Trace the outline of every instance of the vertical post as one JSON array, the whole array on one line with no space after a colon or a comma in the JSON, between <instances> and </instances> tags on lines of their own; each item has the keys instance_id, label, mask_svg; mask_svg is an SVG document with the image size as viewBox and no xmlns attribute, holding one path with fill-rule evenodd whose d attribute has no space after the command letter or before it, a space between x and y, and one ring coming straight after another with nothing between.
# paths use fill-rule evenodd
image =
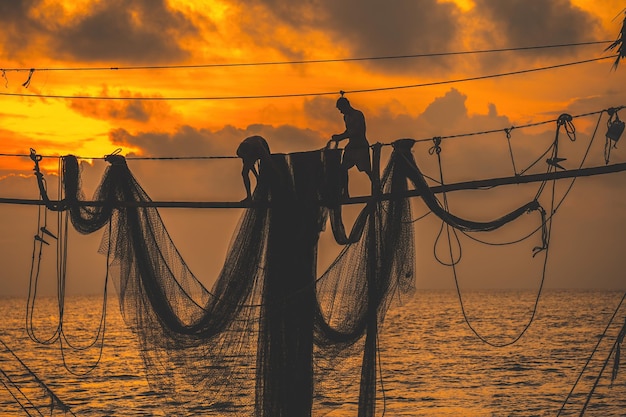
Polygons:
<instances>
[{"instance_id":1,"label":"vertical post","mask_svg":"<svg viewBox=\"0 0 626 417\"><path fill-rule=\"evenodd\" d=\"M372 163L371 196L377 198L381 194L380 183L380 160L382 144L379 141L372 146Z\"/></svg>"},{"instance_id":2,"label":"vertical post","mask_svg":"<svg viewBox=\"0 0 626 417\"><path fill-rule=\"evenodd\" d=\"M378 290L378 238L377 223L379 219L378 212L380 191L380 155L381 145L378 143L373 146L372 161L372 199L368 221L367 240L367 260L368 264L367 283L367 309L368 321L362 362L358 417L374 417L376 409L376 371L378 324L378 305L379 301Z\"/></svg>"}]
</instances>

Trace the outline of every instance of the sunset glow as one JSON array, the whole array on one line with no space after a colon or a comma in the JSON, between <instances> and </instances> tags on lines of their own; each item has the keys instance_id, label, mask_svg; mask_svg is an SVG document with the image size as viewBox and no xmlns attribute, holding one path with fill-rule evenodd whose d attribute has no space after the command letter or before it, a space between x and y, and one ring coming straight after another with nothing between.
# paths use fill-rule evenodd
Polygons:
<instances>
[{"instance_id":1,"label":"sunset glow","mask_svg":"<svg viewBox=\"0 0 626 417\"><path fill-rule=\"evenodd\" d=\"M437 2L427 8L413 10L418 20L429 15L446 20L462 37L450 35L447 40L416 26L416 35L384 32L395 25L385 19L368 21L369 5L361 8L363 22L379 33L369 41L350 29L351 20L337 27L318 25L326 13L341 13L345 10L314 10L304 6L281 6L273 10L259 1L244 5L223 1L196 4L182 1L119 8L112 3L44 1L19 12L26 23L37 26L22 43L15 32L4 39L3 68L75 68L246 63L330 59L470 50L609 39L620 27L607 19L618 11L619 4L597 6L597 2L577 1L574 7L563 1L545 11L558 13L554 18L576 18L587 25L563 21L562 25L573 30L568 38L556 32L516 39L514 30L502 34L504 22L493 14L505 12L484 1ZM53 155L67 152L104 154L115 147L108 132L120 126L132 132L168 132L183 124L215 131L228 124L242 129L251 124L286 125L317 131L321 123L305 113L303 106L313 99L305 94L398 86L465 78L602 56L601 45L588 47L479 56L307 64L203 68L81 71L34 71L28 88L21 86L28 78L28 71L5 71L5 93L75 96L133 97L227 97L304 94L301 98L177 101L80 100L3 97L0 103L4 129L31 140L29 145L19 144L9 136L4 142L5 150L31 146ZM608 71L608 61L559 70L456 85L466 96L469 113L484 113L490 102L513 121L534 117L545 112L557 112L580 97L603 94L598 87L608 92L621 76ZM353 95L362 107L371 113L390 108L415 116L452 86L443 86ZM127 47L114 46L113 33L130 36ZM73 33L64 50L55 31ZM298 18L280 20L280 16L298 8ZM90 48L86 43L91 35L98 43ZM117 26L103 26L114 17ZM322 140L327 132L319 131Z\"/></svg>"},{"instance_id":2,"label":"sunset glow","mask_svg":"<svg viewBox=\"0 0 626 417\"><path fill-rule=\"evenodd\" d=\"M5 2L0 9L6 33L1 40L2 83L0 102L2 154L28 155L30 147L45 156L72 154L97 159L120 148L123 155L151 157L186 156L235 156L235 148L244 137L258 134L266 137L273 151L283 153L320 149L345 126L334 104L341 90L366 115L369 141L389 144L400 137L420 139L498 129L556 119L561 113L584 114L626 104L623 63L613 72L613 59L575 64L615 54L604 50L608 41L616 39L621 29L623 1L560 0L556 1L440 0L395 3L347 1L336 2L210 1L64 1ZM241 200L238 160L203 165L136 163L143 181L164 199L183 198ZM510 158L503 134L452 142L446 149L449 181L459 181L511 173ZM5 197L33 196L36 188L25 187L23 178L32 178L32 163L28 158L4 157L0 160L0 189ZM535 145L553 136L553 125L541 125L532 130L514 131L511 140L514 153L530 161L542 152ZM40 167L53 179L57 174L57 159L44 159ZM576 122L580 134L591 134L596 121L586 118ZM425 148L415 152L421 162L434 169ZM463 54L445 54L521 47L525 50ZM586 45L535 49L540 46L588 43L605 42ZM525 71L569 63L574 65L534 72ZM612 162L626 161L626 156L615 150ZM426 54L431 56L384 59L379 58Z\"/></svg>"}]
</instances>

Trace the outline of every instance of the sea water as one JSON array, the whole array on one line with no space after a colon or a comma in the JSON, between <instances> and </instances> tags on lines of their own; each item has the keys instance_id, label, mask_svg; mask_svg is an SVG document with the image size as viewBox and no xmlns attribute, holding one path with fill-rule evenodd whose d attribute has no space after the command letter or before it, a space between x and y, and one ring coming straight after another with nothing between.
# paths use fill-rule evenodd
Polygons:
<instances>
[{"instance_id":1,"label":"sea water","mask_svg":"<svg viewBox=\"0 0 626 417\"><path fill-rule=\"evenodd\" d=\"M623 296L622 292L596 291L553 291L542 293L537 311L528 329L518 341L505 347L493 347L478 338L470 329L468 323L488 342L498 345L509 344L525 329L531 319L536 293L522 291L478 291L463 293L464 316L456 291L418 291L410 301L389 311L380 332L379 374L377 416L557 416L579 416L587 401L585 416L626 416L626 355L622 355L624 364L615 381L611 383L613 359L609 354L626 316L626 305L619 310L612 325L607 326ZM77 416L130 416L189 415L175 407L170 399L151 389L146 380L137 342L122 321L115 300L109 302L101 357L98 342L91 348L76 351L56 343L45 345L33 343L25 331L26 299L0 298L0 338ZM0 345L0 416L49 415L72 415L56 408L51 411L49 397L37 385L28 382L28 377L12 355ZM101 297L67 297L65 305L64 331L73 347L85 347L93 343L100 322L102 302ZM52 336L57 324L57 299L38 297L34 312L35 336L43 340ZM337 399L317 414L330 417L357 416L354 402ZM358 388L358 381L336 381L337 387ZM218 411L201 411L193 415L225 415ZM596 353L589 359L597 345Z\"/></svg>"}]
</instances>

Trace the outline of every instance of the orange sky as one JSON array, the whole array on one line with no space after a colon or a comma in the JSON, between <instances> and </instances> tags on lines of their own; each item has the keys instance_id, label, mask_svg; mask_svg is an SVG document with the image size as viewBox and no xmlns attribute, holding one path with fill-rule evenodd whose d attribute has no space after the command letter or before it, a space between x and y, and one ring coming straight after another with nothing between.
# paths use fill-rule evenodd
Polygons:
<instances>
[{"instance_id":1,"label":"orange sky","mask_svg":"<svg viewBox=\"0 0 626 417\"><path fill-rule=\"evenodd\" d=\"M274 152L290 152L322 148L333 133L343 131L342 118L333 105L339 94L312 96L308 94L419 84L515 71L607 56L602 45L429 58L281 65L206 68L81 71L48 71L39 69L246 63L403 55L614 40L621 28L623 1L561 0L514 1L486 0L371 2L354 0L338 2L291 2L275 0L190 2L182 0L136 1L89 1L17 0L0 4L0 17L5 33L0 40L0 65L5 71L0 93L73 96L140 97L213 97L304 94L296 98L156 101L66 99L0 96L0 131L3 137L0 154L27 154L30 147L45 155L103 156L121 146L122 153L149 156L233 155L240 140L252 134L263 134ZM611 71L611 59L547 71L469 82L377 92L347 94L353 105L367 114L369 142L389 143L401 137L424 138L500 128L554 119L561 113L581 114L626 104L624 68ZM154 199L213 199L231 201L243 198L237 159L211 165L136 161L131 168ZM451 142L446 147L449 180L464 180L510 174L504 134ZM0 260L19 276L28 262L35 211L0 206L5 231L0 244L11 249ZM0 157L0 196L37 198L30 160L23 158ZM578 195L585 204L598 205L605 213L626 204L611 192L625 179L618 174L587 187L598 196ZM537 138L554 136L552 124L512 135L516 153L531 160L544 150L537 147ZM186 242L198 242L180 214L171 214L173 233ZM572 212L562 215L569 221L585 223L591 212L572 202ZM581 136L590 134L596 119L583 119L576 123ZM592 229L571 234L583 241L607 228L596 224ZM416 149L416 159L436 171L425 147ZM604 286L626 288L626 279L614 275ZM57 164L53 157L43 161L52 182ZM86 174L96 183L103 166L96 163ZM220 231L227 245L234 221L230 221ZM617 147L610 162L624 162L626 158ZM36 68L26 89L23 85L30 73L13 68ZM602 163L602 143L592 160ZM582 276L580 287L595 282ZM610 264L609 271L619 271L622 264ZM619 237L612 237L612 248L619 247ZM569 285L563 277L554 286ZM17 228L26 218L30 223L22 229ZM467 205L482 204L472 197ZM492 285L498 280L493 277L484 281ZM439 285L437 278L427 286ZM24 262L15 267L15 258ZM617 211L612 218L624 217Z\"/></svg>"}]
</instances>

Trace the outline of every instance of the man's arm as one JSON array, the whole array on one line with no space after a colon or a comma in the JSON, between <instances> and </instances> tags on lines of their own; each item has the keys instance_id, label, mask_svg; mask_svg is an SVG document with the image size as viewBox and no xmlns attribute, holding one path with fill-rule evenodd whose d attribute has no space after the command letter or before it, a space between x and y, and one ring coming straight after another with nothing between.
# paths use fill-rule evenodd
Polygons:
<instances>
[{"instance_id":1,"label":"man's arm","mask_svg":"<svg viewBox=\"0 0 626 417\"><path fill-rule=\"evenodd\" d=\"M344 116L344 122L346 126L346 127L345 131L339 134L336 134L332 135L332 140L337 141L335 142L340 142L340 141L351 137L350 126L349 118L346 116Z\"/></svg>"},{"instance_id":2,"label":"man's arm","mask_svg":"<svg viewBox=\"0 0 626 417\"><path fill-rule=\"evenodd\" d=\"M352 138L365 137L365 119L363 113L355 109L354 111L344 117L344 121L346 126L346 130L342 133L338 134L332 136L333 140L338 142L347 138Z\"/></svg>"}]
</instances>

